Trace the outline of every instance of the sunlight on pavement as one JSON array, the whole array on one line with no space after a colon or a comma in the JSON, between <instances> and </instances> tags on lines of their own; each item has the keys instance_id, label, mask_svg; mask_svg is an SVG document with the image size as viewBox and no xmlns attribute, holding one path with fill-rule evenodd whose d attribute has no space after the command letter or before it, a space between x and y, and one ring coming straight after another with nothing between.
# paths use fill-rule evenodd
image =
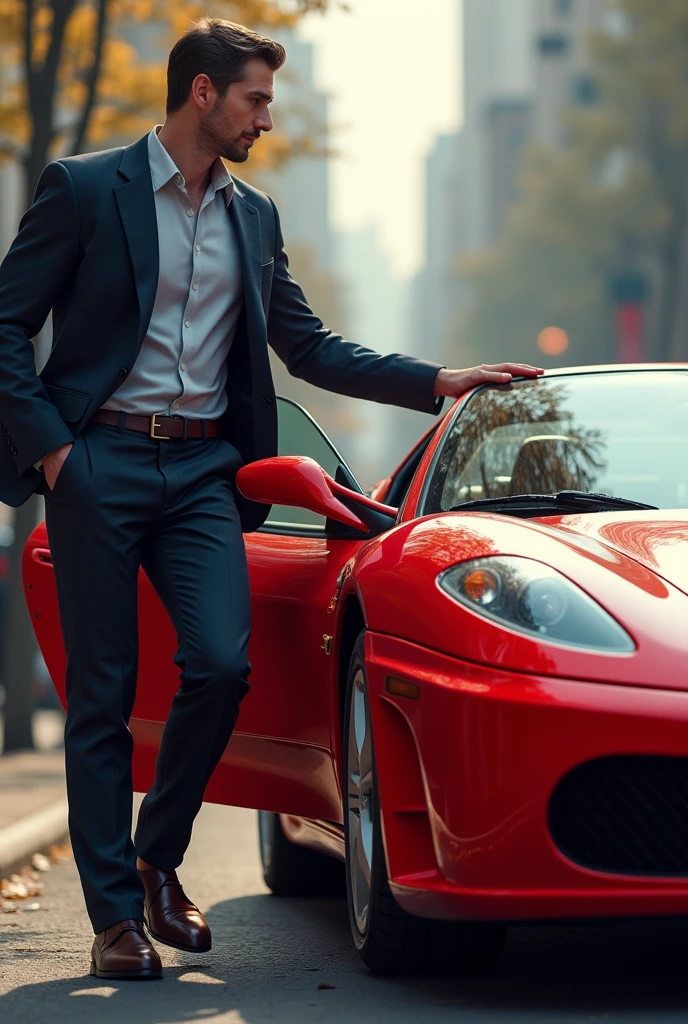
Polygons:
<instances>
[{"instance_id":1,"label":"sunlight on pavement","mask_svg":"<svg viewBox=\"0 0 688 1024\"><path fill-rule=\"evenodd\" d=\"M179 976L178 980L187 982L200 983L212 985L226 985L227 983L221 979L213 977L197 971L187 972Z\"/></svg>"},{"instance_id":2,"label":"sunlight on pavement","mask_svg":"<svg viewBox=\"0 0 688 1024\"><path fill-rule=\"evenodd\" d=\"M114 987L94 987L86 989L78 990L69 993L70 996L94 996L109 997L116 993L118 989Z\"/></svg>"}]
</instances>

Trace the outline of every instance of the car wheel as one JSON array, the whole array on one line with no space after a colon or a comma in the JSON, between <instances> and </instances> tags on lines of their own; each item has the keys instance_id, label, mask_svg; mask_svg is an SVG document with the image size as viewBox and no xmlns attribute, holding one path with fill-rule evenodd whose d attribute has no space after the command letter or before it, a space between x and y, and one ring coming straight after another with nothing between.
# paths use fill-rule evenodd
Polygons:
<instances>
[{"instance_id":1,"label":"car wheel","mask_svg":"<svg viewBox=\"0 0 688 1024\"><path fill-rule=\"evenodd\" d=\"M259 842L264 881L273 894L280 896L342 896L345 891L344 865L339 861L317 851L292 843L283 832L279 814L265 811L258 811Z\"/></svg>"},{"instance_id":2,"label":"car wheel","mask_svg":"<svg viewBox=\"0 0 688 1024\"><path fill-rule=\"evenodd\" d=\"M354 943L366 965L376 973L395 974L426 970L451 970L476 973L487 969L496 962L504 946L507 928L497 924L430 920L410 915L397 904L389 887L383 843L364 655L364 631L358 637L350 660L343 727L343 770L345 793L344 820L348 909Z\"/></svg>"}]
</instances>

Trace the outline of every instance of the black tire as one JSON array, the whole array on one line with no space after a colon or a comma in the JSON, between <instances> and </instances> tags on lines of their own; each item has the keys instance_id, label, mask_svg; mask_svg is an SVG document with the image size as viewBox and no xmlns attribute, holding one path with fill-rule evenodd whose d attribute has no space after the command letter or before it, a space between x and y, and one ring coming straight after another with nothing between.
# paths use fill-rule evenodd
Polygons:
<instances>
[{"instance_id":1,"label":"black tire","mask_svg":"<svg viewBox=\"0 0 688 1024\"><path fill-rule=\"evenodd\" d=\"M365 684L364 631L358 637L351 656L347 685L343 726L343 783L345 795L344 822L347 861L346 865L347 899L351 929L355 945L364 963L376 974L397 974L436 970L469 973L483 972L494 965L502 952L506 937L506 928L500 924L430 920L410 915L399 906L390 891L383 845L372 732L370 736L372 779L372 799L357 797L358 813L349 810L351 714L355 689L359 692L359 722L361 707L361 687L369 730L370 724L368 691ZM368 836L372 831L372 850L370 858L370 889L364 925L360 893L356 904L356 869L361 862L354 852L366 844L356 845L351 833L352 820L356 823L363 807L370 810L370 820L367 824ZM362 777L364 759L361 755L354 774Z\"/></svg>"},{"instance_id":2,"label":"black tire","mask_svg":"<svg viewBox=\"0 0 688 1024\"><path fill-rule=\"evenodd\" d=\"M346 891L344 865L339 861L327 855L291 842L283 831L278 813L258 811L258 824L261 858L265 883L274 895L283 897L330 896L342 897Z\"/></svg>"}]
</instances>

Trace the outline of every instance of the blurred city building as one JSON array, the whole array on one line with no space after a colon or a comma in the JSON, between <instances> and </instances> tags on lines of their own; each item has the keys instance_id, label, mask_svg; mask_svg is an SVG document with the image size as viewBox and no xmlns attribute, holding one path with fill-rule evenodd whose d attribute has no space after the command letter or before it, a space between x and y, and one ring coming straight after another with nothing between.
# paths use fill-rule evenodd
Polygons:
<instances>
[{"instance_id":1,"label":"blurred city building","mask_svg":"<svg viewBox=\"0 0 688 1024\"><path fill-rule=\"evenodd\" d=\"M289 247L309 247L322 271L332 271L332 236L329 213L329 195L327 161L323 155L313 155L306 153L277 169L262 173L260 184L274 199L279 209L284 237ZM328 100L326 94L314 86L314 57L312 44L297 37L294 33L282 30L271 33L287 48L287 62L276 78L273 114L279 131L292 137L306 133L317 143L328 123ZM241 177L241 168L236 169Z\"/></svg>"},{"instance_id":2,"label":"blurred city building","mask_svg":"<svg viewBox=\"0 0 688 1024\"><path fill-rule=\"evenodd\" d=\"M273 113L276 130L292 139L303 139L302 152L275 168L261 171L254 183L269 193L277 205L291 273L301 286L314 311L331 330L347 333L349 321L346 283L335 260L335 240L331 222L331 205L328 170L329 134L328 96L314 84L314 45L298 37L292 30L280 29L271 33L287 49L287 61L276 80ZM277 393L291 398L306 407L349 458L365 423L351 410L349 401L291 377L282 363L271 350L270 355Z\"/></svg>"},{"instance_id":3,"label":"blurred city building","mask_svg":"<svg viewBox=\"0 0 688 1024\"><path fill-rule=\"evenodd\" d=\"M358 230L338 231L335 236L335 259L337 275L345 284L347 299L347 324L351 340L384 353L418 351L419 346L409 336L411 291L407 280L394 273L388 255L380 243L377 225L370 224ZM427 416L396 407L358 400L346 399L346 408L353 421L354 434L343 443L343 450L362 485L366 488L389 474L427 425Z\"/></svg>"},{"instance_id":4,"label":"blurred city building","mask_svg":"<svg viewBox=\"0 0 688 1024\"><path fill-rule=\"evenodd\" d=\"M588 35L610 18L601 0L463 0L463 122L457 134L439 137L426 162L426 236L425 261L414 282L413 333L432 358L457 362L493 359L493 353L472 350L456 328L472 294L459 269L462 256L485 249L500 238L510 205L518 198L518 182L524 146L533 141L555 150L566 142L566 109L595 103L597 96L587 48Z\"/></svg>"},{"instance_id":5,"label":"blurred city building","mask_svg":"<svg viewBox=\"0 0 688 1024\"><path fill-rule=\"evenodd\" d=\"M589 106L597 101L596 84L591 72L587 41L591 33L601 27L605 5L598 0L534 0L535 36L532 51L534 67L534 95L532 133L534 139L545 146L555 148L565 143L565 122L561 115L567 107L573 105Z\"/></svg>"},{"instance_id":6,"label":"blurred city building","mask_svg":"<svg viewBox=\"0 0 688 1024\"><path fill-rule=\"evenodd\" d=\"M393 274L389 257L380 243L375 223L350 231L332 229L328 155L318 150L295 157L283 166L261 174L256 183L273 197L278 207L292 274L302 287L314 311L327 326L355 342L384 353L409 350L409 290L406 282ZM366 488L389 471L416 439L426 423L423 417L390 407L334 395L290 377L278 359L271 353L276 390L304 405L331 437ZM287 48L287 63L278 76L273 114L280 131L296 137L311 128L313 140L321 137L329 119L328 96L314 85L314 46L286 29L273 33ZM337 136L323 136L328 149L337 154Z\"/></svg>"},{"instance_id":7,"label":"blurred city building","mask_svg":"<svg viewBox=\"0 0 688 1024\"><path fill-rule=\"evenodd\" d=\"M461 288L457 281L455 265L458 248L467 231L467 209L462 197L466 186L465 140L461 132L438 136L425 164L425 240L422 266L412 283L413 323L410 345L413 353L424 358L441 360L445 349L445 337L447 326L455 317L460 301Z\"/></svg>"},{"instance_id":8,"label":"blurred city building","mask_svg":"<svg viewBox=\"0 0 688 1024\"><path fill-rule=\"evenodd\" d=\"M529 108L532 104L535 85L534 37L536 30L538 0L463 0L463 80L464 114L461 136L465 168L462 188L459 200L465 212L462 218L463 229L460 245L461 249L473 249L481 247L492 240L497 222L493 203L502 204L491 181L494 172L491 157L494 146L492 137L499 119L494 110L504 110L509 104ZM509 181L505 185L507 195L512 191L513 185Z\"/></svg>"}]
</instances>

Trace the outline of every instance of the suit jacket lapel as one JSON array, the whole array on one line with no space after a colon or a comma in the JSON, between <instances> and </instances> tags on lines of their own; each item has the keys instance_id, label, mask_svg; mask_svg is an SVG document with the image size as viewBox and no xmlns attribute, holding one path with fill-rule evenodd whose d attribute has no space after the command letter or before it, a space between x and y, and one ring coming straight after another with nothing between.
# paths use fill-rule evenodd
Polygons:
<instances>
[{"instance_id":1,"label":"suit jacket lapel","mask_svg":"<svg viewBox=\"0 0 688 1024\"><path fill-rule=\"evenodd\" d=\"M159 270L159 254L157 220L148 157L148 137L146 135L124 150L119 171L125 182L114 187L114 193L122 222L133 268L140 314L137 348L141 345L150 321L156 295Z\"/></svg>"},{"instance_id":2,"label":"suit jacket lapel","mask_svg":"<svg viewBox=\"0 0 688 1024\"><path fill-rule=\"evenodd\" d=\"M262 303L260 285L261 263L261 236L259 215L257 211L244 197L235 185L235 191L229 207L231 221L235 230L239 251L244 287L249 338L256 338L257 333L264 334L264 321L265 317Z\"/></svg>"}]
</instances>

